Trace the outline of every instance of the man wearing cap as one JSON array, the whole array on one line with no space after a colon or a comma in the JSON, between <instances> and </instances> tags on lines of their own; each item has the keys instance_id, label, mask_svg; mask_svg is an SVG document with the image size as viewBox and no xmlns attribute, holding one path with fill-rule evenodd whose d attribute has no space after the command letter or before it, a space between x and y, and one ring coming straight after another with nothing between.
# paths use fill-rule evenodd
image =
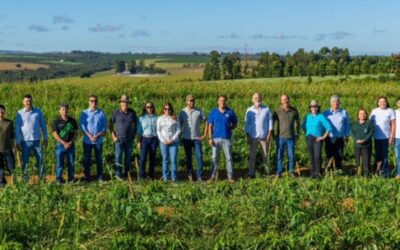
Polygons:
<instances>
[{"instance_id":1,"label":"man wearing cap","mask_svg":"<svg viewBox=\"0 0 400 250\"><path fill-rule=\"evenodd\" d=\"M60 117L54 120L52 128L53 132L53 136L57 142L56 145L56 182L60 184L63 182L62 173L65 158L67 160L68 174L68 183L74 182L75 174L74 168L75 156L75 146L74 142L77 136L78 131L78 127L77 123L75 119L69 116L69 105L65 103L60 103L59 109Z\"/></svg>"},{"instance_id":2,"label":"man wearing cap","mask_svg":"<svg viewBox=\"0 0 400 250\"><path fill-rule=\"evenodd\" d=\"M22 167L23 177L26 182L29 178L26 167L29 162L30 153L33 151L36 159L36 165L38 170L38 174L41 180L45 180L45 174L46 170L43 161L42 146L47 148L48 134L47 127L45 119L42 111L38 108L33 107L33 102L31 94L26 94L23 99L23 104L24 108L18 111L16 115L15 129L16 133L16 141L17 147L22 153ZM41 144L41 136L43 140Z\"/></svg>"},{"instance_id":3,"label":"man wearing cap","mask_svg":"<svg viewBox=\"0 0 400 250\"><path fill-rule=\"evenodd\" d=\"M264 174L267 174L266 164L267 154L267 149L269 145L270 140L272 136L273 126L272 114L269 108L262 104L262 97L260 93L255 93L252 98L253 103L254 105L248 108L245 115L245 130L247 139L250 149L249 163L249 167L248 178L255 178L255 168L257 149L258 143L261 147L262 151L262 165Z\"/></svg>"},{"instance_id":4,"label":"man wearing cap","mask_svg":"<svg viewBox=\"0 0 400 250\"><path fill-rule=\"evenodd\" d=\"M202 180L203 163L202 154L202 142L207 133L207 127L208 123L205 115L201 109L195 107L195 98L191 95L186 96L186 102L187 106L183 109L181 111L179 115L179 122L182 129L182 142L184 147L186 158L186 163L188 174L188 178L193 179L192 155L193 149L194 149L197 166L197 180L200 181ZM205 123L204 131L203 135L200 130L201 123Z\"/></svg>"},{"instance_id":5,"label":"man wearing cap","mask_svg":"<svg viewBox=\"0 0 400 250\"><path fill-rule=\"evenodd\" d=\"M112 114L109 121L109 129L111 133L113 141L115 145L115 177L119 180L124 176L128 175L130 170L134 139L136 135L137 123L137 117L136 112L132 109L128 107L131 101L126 95L122 95L120 101L120 108L116 109ZM122 165L122 158L124 154L124 165ZM122 173L122 169L124 169L124 174Z\"/></svg>"},{"instance_id":6,"label":"man wearing cap","mask_svg":"<svg viewBox=\"0 0 400 250\"><path fill-rule=\"evenodd\" d=\"M295 158L295 143L299 136L300 130L300 118L299 113L296 108L290 105L289 97L286 93L281 96L281 106L276 109L273 115L273 119L277 126L277 175L279 178L282 174L283 168L283 160L285 148L287 146L288 158L289 172L292 177L294 176Z\"/></svg>"},{"instance_id":7,"label":"man wearing cap","mask_svg":"<svg viewBox=\"0 0 400 250\"><path fill-rule=\"evenodd\" d=\"M89 182L90 178L91 154L94 149L96 159L97 173L97 181L103 181L103 160L102 156L103 144L104 137L106 133L107 127L107 123L106 114L100 109L98 109L98 99L96 95L89 95L89 108L85 110L81 113L80 120L80 127L84 134L83 139L84 163L83 161L84 168L85 180Z\"/></svg>"},{"instance_id":8,"label":"man wearing cap","mask_svg":"<svg viewBox=\"0 0 400 250\"><path fill-rule=\"evenodd\" d=\"M13 126L13 121L5 118L5 106L0 104L0 187L2 187L6 184L6 180L4 174L6 167L11 176L13 174L14 166L14 154L12 150L14 143L15 136Z\"/></svg>"},{"instance_id":9,"label":"man wearing cap","mask_svg":"<svg viewBox=\"0 0 400 250\"><path fill-rule=\"evenodd\" d=\"M346 110L340 108L340 100L337 95L333 95L330 99L331 108L325 111L324 115L330 123L333 131L329 134L329 138L327 138L325 147L326 153L326 164L328 165L332 158L334 160L335 167L341 169L342 167L342 162L344 155L344 149L345 143L347 144L350 131L350 121L349 116Z\"/></svg>"}]
</instances>

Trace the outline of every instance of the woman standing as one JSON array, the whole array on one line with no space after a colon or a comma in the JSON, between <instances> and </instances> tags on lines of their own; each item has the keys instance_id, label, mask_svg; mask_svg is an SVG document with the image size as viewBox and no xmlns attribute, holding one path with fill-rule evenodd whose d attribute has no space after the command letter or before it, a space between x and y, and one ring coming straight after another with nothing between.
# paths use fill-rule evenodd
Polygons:
<instances>
[{"instance_id":1,"label":"woman standing","mask_svg":"<svg viewBox=\"0 0 400 250\"><path fill-rule=\"evenodd\" d=\"M351 126L351 135L354 140L354 149L356 161L356 167L360 166L360 157L362 158L361 162L362 168L362 176L368 176L370 171L370 166L372 137L374 132L374 128L372 123L368 119L368 112L363 108L359 108L357 115L358 121L354 122Z\"/></svg>"},{"instance_id":2,"label":"woman standing","mask_svg":"<svg viewBox=\"0 0 400 250\"><path fill-rule=\"evenodd\" d=\"M388 167L388 162L389 144L394 144L395 126L395 115L394 111L390 108L386 97L382 96L378 98L377 106L371 113L370 119L374 126L374 136L375 156L375 160L374 169L379 175L380 171L384 178L388 178L390 174Z\"/></svg>"},{"instance_id":3,"label":"woman standing","mask_svg":"<svg viewBox=\"0 0 400 250\"><path fill-rule=\"evenodd\" d=\"M177 179L177 159L179 142L180 128L179 124L176 119L172 104L166 103L163 107L163 115L158 118L157 123L157 134L159 139L161 143L160 145L163 161L162 165L163 171L163 177L164 181L168 181L170 178L174 183ZM171 176L169 169L169 161L171 161Z\"/></svg>"},{"instance_id":4,"label":"woman standing","mask_svg":"<svg viewBox=\"0 0 400 250\"><path fill-rule=\"evenodd\" d=\"M142 109L142 113L139 119L137 130L139 141L138 146L140 150L140 174L139 172L140 179L145 179L147 175L145 170L146 166L146 160L149 156L149 176L153 181L154 177L154 171L156 155L157 148L159 143L157 135L157 117L155 113L155 108L153 102L147 102Z\"/></svg>"},{"instance_id":5,"label":"woman standing","mask_svg":"<svg viewBox=\"0 0 400 250\"><path fill-rule=\"evenodd\" d=\"M320 178L321 158L322 145L323 141L327 138L332 129L330 124L324 115L320 114L320 107L316 101L312 100L309 106L310 112L305 118L302 127L305 132L307 147L310 156L311 162L311 174L312 178Z\"/></svg>"}]
</instances>

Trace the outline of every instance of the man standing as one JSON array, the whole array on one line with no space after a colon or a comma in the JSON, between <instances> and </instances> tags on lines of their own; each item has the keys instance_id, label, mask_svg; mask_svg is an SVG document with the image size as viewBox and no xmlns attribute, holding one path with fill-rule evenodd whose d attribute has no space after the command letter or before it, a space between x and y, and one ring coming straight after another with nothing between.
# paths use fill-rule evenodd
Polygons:
<instances>
[{"instance_id":1,"label":"man standing","mask_svg":"<svg viewBox=\"0 0 400 250\"><path fill-rule=\"evenodd\" d=\"M96 159L97 171L97 180L103 181L103 161L102 156L103 142L107 127L107 121L105 113L100 109L97 108L98 104L98 99L96 95L89 95L89 108L83 111L80 117L80 125L82 130L84 134L83 140L84 162L84 172L86 181L90 181L90 176L91 156L92 150L94 150Z\"/></svg>"},{"instance_id":2,"label":"man standing","mask_svg":"<svg viewBox=\"0 0 400 250\"><path fill-rule=\"evenodd\" d=\"M188 177L191 181L193 177L192 157L193 147L194 149L197 166L197 180L200 181L202 180L203 163L202 154L202 142L207 133L207 129L208 123L205 115L201 109L195 107L195 99L192 95L188 95L186 98L187 107L181 110L179 116L179 120L180 126L182 130L182 142L184 147L186 158L186 164L188 173ZM201 134L200 127L202 122L205 122L205 129L203 134Z\"/></svg>"},{"instance_id":3,"label":"man standing","mask_svg":"<svg viewBox=\"0 0 400 250\"><path fill-rule=\"evenodd\" d=\"M245 119L245 130L248 144L250 148L249 165L249 171L247 175L250 178L255 178L255 165L256 161L257 149L258 144L260 144L262 149L262 165L264 174L267 174L266 164L267 162L267 148L269 147L269 143L272 136L273 124L272 115L269 108L262 104L262 97L260 93L255 93L252 98L253 103L254 105L248 108L246 112Z\"/></svg>"},{"instance_id":4,"label":"man standing","mask_svg":"<svg viewBox=\"0 0 400 250\"><path fill-rule=\"evenodd\" d=\"M299 136L300 130L300 117L298 112L296 108L292 107L290 104L289 96L285 94L281 96L281 106L276 109L273 116L273 120L277 123L278 136L277 141L277 175L279 178L282 174L283 162L282 164L284 153L285 148L287 145L289 171L291 176L294 177L295 157L295 142Z\"/></svg>"},{"instance_id":5,"label":"man standing","mask_svg":"<svg viewBox=\"0 0 400 250\"><path fill-rule=\"evenodd\" d=\"M12 149L14 144L14 140L15 136L13 126L13 121L9 120L10 119L5 118L5 106L0 104L0 187L3 187L6 183L6 178L5 180L4 172L7 166L9 174L12 175L14 168L14 155Z\"/></svg>"},{"instance_id":6,"label":"man standing","mask_svg":"<svg viewBox=\"0 0 400 250\"><path fill-rule=\"evenodd\" d=\"M326 166L334 159L335 168L342 169L342 162L344 154L344 148L345 144L347 144L350 131L350 121L349 116L346 110L340 108L340 100L337 95L333 95L330 99L331 108L325 111L324 115L330 123L332 128L332 133L330 133L329 138L325 140L326 144L325 146L326 154Z\"/></svg>"},{"instance_id":7,"label":"man standing","mask_svg":"<svg viewBox=\"0 0 400 250\"><path fill-rule=\"evenodd\" d=\"M23 104L24 108L18 111L16 118L16 142L18 150L22 151L22 167L23 177L26 182L29 178L26 167L29 162L30 153L33 151L36 159L36 164L38 171L39 178L44 181L46 169L44 165L41 144L45 148L47 147L48 133L45 119L42 112L39 108L33 108L33 102L31 94L26 94L23 99ZM40 143L41 137L43 135L43 144Z\"/></svg>"},{"instance_id":8,"label":"man standing","mask_svg":"<svg viewBox=\"0 0 400 250\"><path fill-rule=\"evenodd\" d=\"M227 97L222 95L218 97L218 107L213 109L210 113L208 118L209 136L209 143L212 148L212 171L211 180L215 180L217 176L219 155L221 148L224 152L226 163L228 181L231 183L235 182L233 175L232 145L231 139L232 135L232 130L236 127L238 122L237 117L234 111L227 107Z\"/></svg>"},{"instance_id":9,"label":"man standing","mask_svg":"<svg viewBox=\"0 0 400 250\"><path fill-rule=\"evenodd\" d=\"M134 139L136 135L137 123L137 117L136 113L133 109L129 108L130 100L126 95L122 95L120 101L120 108L116 109L112 114L110 118L109 125L109 129L111 133L113 141L115 144L115 169L116 167L115 177L119 180L121 180L123 176L128 176L130 170ZM124 165L122 165L122 157L124 154ZM124 166L124 174L122 174L122 169Z\"/></svg>"},{"instance_id":10,"label":"man standing","mask_svg":"<svg viewBox=\"0 0 400 250\"><path fill-rule=\"evenodd\" d=\"M56 147L56 182L60 184L63 182L62 173L65 157L67 161L68 173L68 182L70 183L74 182L75 174L74 170L75 156L75 144L74 142L77 136L78 128L77 123L75 119L69 116L69 105L65 103L60 103L59 109L60 117L54 121L53 126L53 136L57 142Z\"/></svg>"}]
</instances>

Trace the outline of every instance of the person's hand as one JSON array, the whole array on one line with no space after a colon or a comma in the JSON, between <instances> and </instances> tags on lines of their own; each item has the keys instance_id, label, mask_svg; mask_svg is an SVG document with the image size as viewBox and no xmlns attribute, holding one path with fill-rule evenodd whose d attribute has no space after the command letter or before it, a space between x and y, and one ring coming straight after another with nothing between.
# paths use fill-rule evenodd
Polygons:
<instances>
[{"instance_id":1,"label":"person's hand","mask_svg":"<svg viewBox=\"0 0 400 250\"><path fill-rule=\"evenodd\" d=\"M72 147L73 143L74 142L66 142L63 144L65 149L70 149Z\"/></svg>"},{"instance_id":2,"label":"person's hand","mask_svg":"<svg viewBox=\"0 0 400 250\"><path fill-rule=\"evenodd\" d=\"M112 134L112 139L114 143L118 141L118 140L117 136L113 133Z\"/></svg>"},{"instance_id":3,"label":"person's hand","mask_svg":"<svg viewBox=\"0 0 400 250\"><path fill-rule=\"evenodd\" d=\"M394 137L390 137L389 140L389 144L394 144Z\"/></svg>"},{"instance_id":4,"label":"person's hand","mask_svg":"<svg viewBox=\"0 0 400 250\"><path fill-rule=\"evenodd\" d=\"M94 135L90 135L89 139L90 139L91 142L96 142L98 138L98 136L96 135L92 136Z\"/></svg>"},{"instance_id":5,"label":"person's hand","mask_svg":"<svg viewBox=\"0 0 400 250\"><path fill-rule=\"evenodd\" d=\"M47 138L46 140L45 138L42 143L43 147L46 148L47 148L48 142Z\"/></svg>"},{"instance_id":6,"label":"person's hand","mask_svg":"<svg viewBox=\"0 0 400 250\"><path fill-rule=\"evenodd\" d=\"M141 143L139 141L137 144L137 147L140 151L141 147Z\"/></svg>"},{"instance_id":7,"label":"person's hand","mask_svg":"<svg viewBox=\"0 0 400 250\"><path fill-rule=\"evenodd\" d=\"M357 140L356 143L359 144L364 144L365 141L363 140Z\"/></svg>"},{"instance_id":8,"label":"person's hand","mask_svg":"<svg viewBox=\"0 0 400 250\"><path fill-rule=\"evenodd\" d=\"M196 138L201 142L204 140L205 136L201 136L201 137Z\"/></svg>"},{"instance_id":9,"label":"person's hand","mask_svg":"<svg viewBox=\"0 0 400 250\"><path fill-rule=\"evenodd\" d=\"M209 145L211 146L215 146L215 143L213 139L211 137L209 140Z\"/></svg>"},{"instance_id":10,"label":"person's hand","mask_svg":"<svg viewBox=\"0 0 400 250\"><path fill-rule=\"evenodd\" d=\"M320 142L324 140L326 138L322 137L319 137L315 140L318 142Z\"/></svg>"}]
</instances>

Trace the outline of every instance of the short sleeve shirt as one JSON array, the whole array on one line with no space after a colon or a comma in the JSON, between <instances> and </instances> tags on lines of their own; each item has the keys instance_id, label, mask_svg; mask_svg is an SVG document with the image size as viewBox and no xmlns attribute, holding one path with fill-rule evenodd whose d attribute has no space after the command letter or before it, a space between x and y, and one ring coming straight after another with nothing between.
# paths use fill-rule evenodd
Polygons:
<instances>
[{"instance_id":1,"label":"short sleeve shirt","mask_svg":"<svg viewBox=\"0 0 400 250\"><path fill-rule=\"evenodd\" d=\"M214 108L209 114L208 123L213 126L213 136L214 138L218 138L231 139L232 135L232 126L237 124L238 121L235 113L232 109L228 108L226 108L224 112L220 112L218 108Z\"/></svg>"},{"instance_id":2,"label":"short sleeve shirt","mask_svg":"<svg viewBox=\"0 0 400 250\"><path fill-rule=\"evenodd\" d=\"M136 127L137 117L135 111L132 109L128 109L127 112L124 112L120 109L116 109L112 114L110 118L110 123L114 124L114 131L118 139L119 138L133 139L136 134Z\"/></svg>"},{"instance_id":3,"label":"short sleeve shirt","mask_svg":"<svg viewBox=\"0 0 400 250\"><path fill-rule=\"evenodd\" d=\"M74 133L78 130L78 126L76 121L74 118L70 117L69 116L67 120L63 120L61 117L55 120L54 119L52 130L58 134L61 138L63 140L67 142L71 142L73 139Z\"/></svg>"},{"instance_id":4,"label":"short sleeve shirt","mask_svg":"<svg viewBox=\"0 0 400 250\"><path fill-rule=\"evenodd\" d=\"M202 110L196 108L190 111L187 107L182 110L181 111L179 115L179 122L181 127L182 133L182 138L190 140L194 140L202 136L202 134L200 130L200 124L206 120L206 117Z\"/></svg>"}]
</instances>

